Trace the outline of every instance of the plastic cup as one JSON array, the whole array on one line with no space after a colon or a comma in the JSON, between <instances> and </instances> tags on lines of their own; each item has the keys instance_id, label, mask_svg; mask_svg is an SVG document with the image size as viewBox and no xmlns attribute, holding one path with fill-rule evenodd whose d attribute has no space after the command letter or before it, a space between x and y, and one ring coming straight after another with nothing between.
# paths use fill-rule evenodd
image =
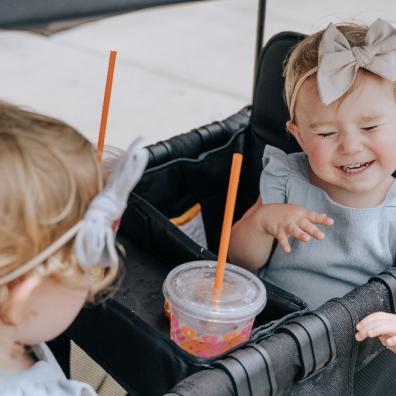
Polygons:
<instances>
[{"instance_id":1,"label":"plastic cup","mask_svg":"<svg viewBox=\"0 0 396 396\"><path fill-rule=\"evenodd\" d=\"M216 272L216 261L196 261L183 264L173 269L166 278L163 287L163 293L170 306L170 337L179 347L191 354L203 358L209 358L219 355L244 342L249 340L255 317L264 307L266 303L266 291L262 281L250 272L240 267L226 263L222 292L215 301L213 291Z\"/></svg>"},{"instance_id":2,"label":"plastic cup","mask_svg":"<svg viewBox=\"0 0 396 396\"><path fill-rule=\"evenodd\" d=\"M125 152L125 151L117 147L109 145L104 145L102 157L103 165L105 172L106 172L108 176L112 171L117 161ZM115 232L118 230L120 223L120 219L117 219L113 225L113 228Z\"/></svg>"},{"instance_id":3,"label":"plastic cup","mask_svg":"<svg viewBox=\"0 0 396 396\"><path fill-rule=\"evenodd\" d=\"M117 161L125 152L125 151L121 149L114 146L108 145L104 145L103 149L102 158L103 165L106 176L110 174L114 166ZM91 269L91 275L95 281L99 281L103 279L105 274L105 269L102 267L95 267ZM120 219L118 219L114 222L112 227L115 234L119 227L120 223Z\"/></svg>"},{"instance_id":4,"label":"plastic cup","mask_svg":"<svg viewBox=\"0 0 396 396\"><path fill-rule=\"evenodd\" d=\"M104 168L107 173L111 173L112 169L113 169L114 165L121 155L122 156L125 152L125 151L117 147L109 145L104 145L102 157L103 164Z\"/></svg>"}]
</instances>

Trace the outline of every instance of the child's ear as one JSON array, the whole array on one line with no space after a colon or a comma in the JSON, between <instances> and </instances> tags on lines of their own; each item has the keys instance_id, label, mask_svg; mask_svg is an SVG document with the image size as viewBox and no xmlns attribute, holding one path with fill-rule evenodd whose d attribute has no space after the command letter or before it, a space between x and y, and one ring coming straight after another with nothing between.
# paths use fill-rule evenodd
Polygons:
<instances>
[{"instance_id":1,"label":"child's ear","mask_svg":"<svg viewBox=\"0 0 396 396\"><path fill-rule=\"evenodd\" d=\"M25 277L12 286L10 288L7 302L1 314L1 320L5 323L11 325L19 325L31 315L31 298L35 291L40 285L42 281L42 277L37 274L33 274Z\"/></svg>"},{"instance_id":2,"label":"child's ear","mask_svg":"<svg viewBox=\"0 0 396 396\"><path fill-rule=\"evenodd\" d=\"M292 134L299 144L301 146L302 146L301 141L300 132L299 134L299 129L296 123L290 120L286 124L287 130Z\"/></svg>"}]
</instances>

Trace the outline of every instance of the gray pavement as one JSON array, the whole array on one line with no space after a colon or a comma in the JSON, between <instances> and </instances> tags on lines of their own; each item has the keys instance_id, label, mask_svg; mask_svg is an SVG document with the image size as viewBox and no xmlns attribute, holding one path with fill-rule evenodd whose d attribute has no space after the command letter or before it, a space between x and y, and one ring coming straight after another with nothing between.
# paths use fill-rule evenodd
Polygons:
<instances>
[{"instance_id":1,"label":"gray pavement","mask_svg":"<svg viewBox=\"0 0 396 396\"><path fill-rule=\"evenodd\" d=\"M227 117L251 102L256 24L257 0L210 0L148 9L93 21L46 37L35 33L16 31L0 31L0 48L2 55L0 65L0 98L63 119L76 127L93 142L97 140L109 52L112 48L118 52L107 130L106 143L125 148L135 135L143 135L145 145L164 139L210 122ZM370 23L379 16L396 23L396 2L389 0L334 0L330 2L315 0L268 0L265 39L282 30L291 30L309 33L325 27L329 22L354 21Z\"/></svg>"}]
</instances>

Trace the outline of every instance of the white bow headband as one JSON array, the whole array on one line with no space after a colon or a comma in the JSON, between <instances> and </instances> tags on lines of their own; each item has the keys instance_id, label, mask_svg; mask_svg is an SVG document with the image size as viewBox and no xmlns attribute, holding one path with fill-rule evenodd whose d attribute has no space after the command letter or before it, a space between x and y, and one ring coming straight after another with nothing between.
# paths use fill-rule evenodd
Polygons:
<instances>
[{"instance_id":1,"label":"white bow headband","mask_svg":"<svg viewBox=\"0 0 396 396\"><path fill-rule=\"evenodd\" d=\"M332 22L324 32L318 50L318 66L310 70L302 76L296 84L292 93L289 105L289 110L291 118L293 118L295 104L298 92L303 82L311 75L317 72L317 81L318 89L322 102L327 105L344 95L354 82L358 69L363 68L383 78L393 82L396 81L396 30L389 23L382 19L377 19L368 29L365 39L365 46L351 47L348 41Z\"/></svg>"},{"instance_id":2,"label":"white bow headband","mask_svg":"<svg viewBox=\"0 0 396 396\"><path fill-rule=\"evenodd\" d=\"M0 277L0 286L6 284L31 270L50 257L76 235L74 247L76 257L82 267L86 269L98 265L109 267L117 264L118 258L114 243L115 234L112 228L113 222L120 218L126 207L129 194L141 178L148 161L148 149L138 148L138 138L130 146L124 155L118 160L109 177L105 187L91 202L82 220L75 225L35 257L12 271Z\"/></svg>"}]
</instances>

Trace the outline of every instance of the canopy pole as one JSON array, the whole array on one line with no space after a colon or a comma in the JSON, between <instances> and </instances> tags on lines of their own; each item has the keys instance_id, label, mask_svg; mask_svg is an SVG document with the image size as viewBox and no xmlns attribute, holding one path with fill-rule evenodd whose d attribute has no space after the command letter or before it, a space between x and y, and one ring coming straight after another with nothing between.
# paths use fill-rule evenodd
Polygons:
<instances>
[{"instance_id":1,"label":"canopy pole","mask_svg":"<svg viewBox=\"0 0 396 396\"><path fill-rule=\"evenodd\" d=\"M258 67L260 52L263 44L264 36L265 17L266 11L266 0L258 0L257 22L256 37L256 44L254 64L253 99L254 101L258 72Z\"/></svg>"}]
</instances>

